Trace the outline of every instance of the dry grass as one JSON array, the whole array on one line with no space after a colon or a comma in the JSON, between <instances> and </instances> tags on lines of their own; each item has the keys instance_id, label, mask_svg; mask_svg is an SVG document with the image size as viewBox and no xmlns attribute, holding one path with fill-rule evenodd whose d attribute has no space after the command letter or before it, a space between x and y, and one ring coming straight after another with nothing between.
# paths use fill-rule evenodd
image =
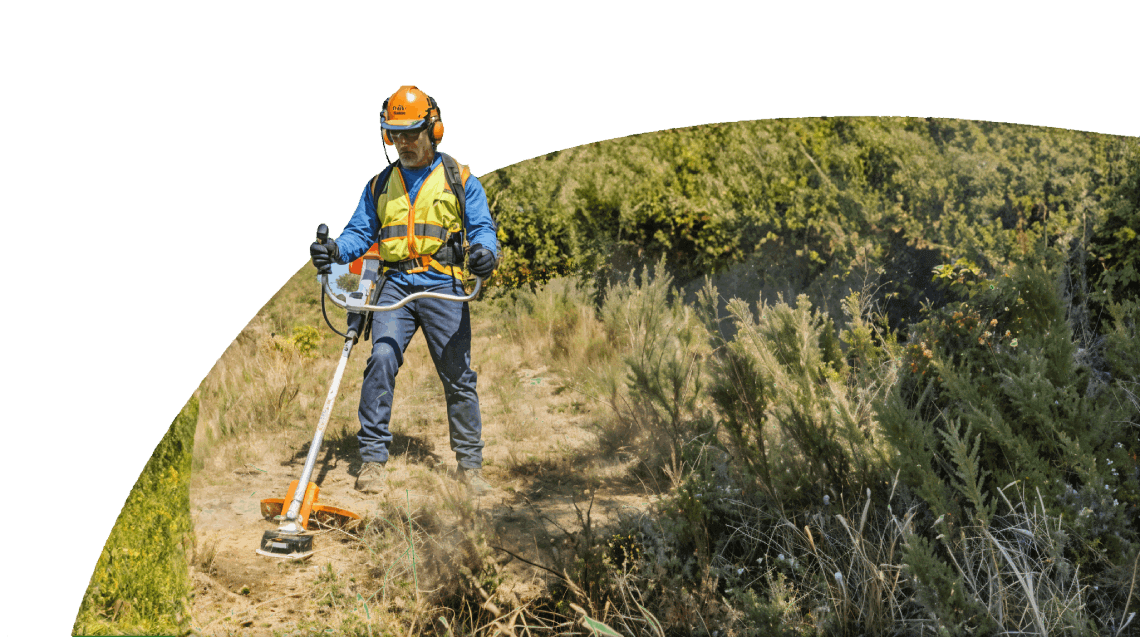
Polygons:
<instances>
[{"instance_id":1,"label":"dry grass","mask_svg":"<svg viewBox=\"0 0 1140 637\"><path fill-rule=\"evenodd\" d=\"M1063 556L1068 537L1059 518L1046 515L1046 508L1039 491L1033 499L1020 492L1016 505L1000 490L998 490L1009 511L988 524L966 525L954 531L942 518L935 525L971 597L984 607L996 624L1006 631L1045 634L1078 633L1092 629L1087 607L1088 585L1081 583L1079 569Z\"/></svg>"},{"instance_id":2,"label":"dry grass","mask_svg":"<svg viewBox=\"0 0 1140 637\"><path fill-rule=\"evenodd\" d=\"M883 515L885 507L877 508L872 518L872 496L869 489L863 504L844 508L841 503L828 504L807 516L806 524L797 525L787 518L781 518L765 532L762 525L742 525L735 530L758 544L764 555L758 562L769 582L780 575L797 584L790 589L811 609L810 622L819 629L830 625L843 633L866 631L876 634L903 629L921 630L920 625L925 619L912 598L914 590L901 561L904 537L912 531L913 508L900 518L893 514Z\"/></svg>"},{"instance_id":3,"label":"dry grass","mask_svg":"<svg viewBox=\"0 0 1140 637\"><path fill-rule=\"evenodd\" d=\"M886 502L875 503L870 489L861 503L829 503L794 522L738 501L734 505L752 514L743 517L732 533L759 554L750 585L763 581L774 606L784 606L790 597L794 606L808 611L807 615L786 615L781 622L785 629L800 632L824 631L829 634L916 634L939 631L939 625L916 596L919 587L903 561L905 544L920 530L915 527L916 507L897 514L890 509L894 489ZM1039 494L1036 499L1004 500L1009 510L989 523L955 527L940 517L934 527L966 589L966 598L977 604L999 630L1009 634L1093 634L1096 626L1113 627L1111 633L1122 634L1132 619L1126 607L1122 617L1093 617L1088 603L1091 586L1080 578L1079 569L1065 559L1063 549L1068 537L1059 519L1047 515Z\"/></svg>"},{"instance_id":4,"label":"dry grass","mask_svg":"<svg viewBox=\"0 0 1140 637\"><path fill-rule=\"evenodd\" d=\"M547 598L550 574L533 581L538 570L514 563L510 582L500 563L512 559L489 543L505 543L483 508L480 512L447 473L455 466L447 449L447 420L442 388L421 334L409 346L398 379L391 426L398 439L388 464L389 493L357 529L329 531L354 558L334 558L322 566L312 587L296 603L313 610L297 627L303 631L361 635L402 634L549 634L578 621L567 607L555 612ZM525 493L541 493L546 480L555 492L599 471L612 473L611 465L599 470L588 460L595 437L575 423L591 414L590 401L565 388L565 369L586 356L601 331L585 299L573 285L556 283L552 291L531 295L537 314L483 302L473 304L473 365L478 373L485 442L485 467L507 498L526 485ZM288 339L294 325L323 325L319 306L305 301L317 288L303 270L244 329L200 386L202 412L195 451L195 482L222 490L250 463L295 463L304 456L343 342L338 336L326 335L311 356L296 349ZM355 459L358 394L369 347L363 343L354 350L340 388L323 445L337 458ZM208 541L194 558L194 568L209 577L223 551ZM226 625L240 624L264 611L252 607ZM543 542L538 561L552 565Z\"/></svg>"},{"instance_id":5,"label":"dry grass","mask_svg":"<svg viewBox=\"0 0 1140 637\"><path fill-rule=\"evenodd\" d=\"M393 489L351 532L350 549L357 554L353 567L336 570L330 563L307 595L321 607L317 617L300 628L319 632L331 630L349 634L502 635L552 634L556 625L570 622L540 605L538 599L521 597L517 586L507 585L503 564L509 556L493 547L497 540L486 511L477 508L461 486L444 473L409 464L392 468L389 479L417 483L419 495Z\"/></svg>"}]
</instances>

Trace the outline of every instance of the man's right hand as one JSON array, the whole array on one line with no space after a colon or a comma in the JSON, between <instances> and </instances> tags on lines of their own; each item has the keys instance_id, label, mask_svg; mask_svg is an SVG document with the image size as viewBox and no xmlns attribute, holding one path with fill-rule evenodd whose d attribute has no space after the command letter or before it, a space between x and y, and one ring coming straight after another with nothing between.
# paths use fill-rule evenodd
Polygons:
<instances>
[{"instance_id":1,"label":"man's right hand","mask_svg":"<svg viewBox=\"0 0 1140 637\"><path fill-rule=\"evenodd\" d=\"M320 274L331 274L331 264L337 262L339 255L339 249L335 241L330 239L324 244L317 242L312 243L310 247L310 254L313 264L317 269Z\"/></svg>"}]
</instances>

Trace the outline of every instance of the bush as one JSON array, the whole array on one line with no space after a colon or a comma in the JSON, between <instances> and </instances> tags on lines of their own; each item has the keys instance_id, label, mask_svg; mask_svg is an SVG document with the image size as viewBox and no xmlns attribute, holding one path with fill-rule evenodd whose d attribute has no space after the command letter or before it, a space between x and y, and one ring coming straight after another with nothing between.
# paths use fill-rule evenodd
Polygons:
<instances>
[{"instance_id":1,"label":"bush","mask_svg":"<svg viewBox=\"0 0 1140 637\"><path fill-rule=\"evenodd\" d=\"M966 260L936 270L955 302L929 313L906 343L898 344L871 307L869 291L849 295L845 304L847 323L841 331L805 298L751 308L738 298L726 303L728 326L721 326L716 289L708 284L700 300L712 343L708 381L654 402L650 374L631 373L627 389L658 410L637 422L657 422L651 431L668 432L670 406L713 404L705 413L710 430L724 432L731 459L711 439L688 448L686 469L651 514L625 523L620 534L636 538L636 560L610 572L615 582L609 589L623 616L638 617L643 604L668 625L698 633L706 621L738 634L785 632L858 633L928 629L949 634L1011 630L1085 634L1121 623L1136 554L1136 435L1126 423L1140 423L1135 381L1140 364L1133 322L1121 321L1090 350L1077 346L1055 270L1019 265L995 280ZM626 362L677 379L677 354L686 351L671 318L679 315L659 281L643 273L642 281L611 290L606 326L639 326L610 335L616 343L648 348ZM866 494L856 506L849 495Z\"/></svg>"},{"instance_id":2,"label":"bush","mask_svg":"<svg viewBox=\"0 0 1140 637\"><path fill-rule=\"evenodd\" d=\"M1053 541L1050 549L1018 567L1043 573L1042 559L1064 560L1081 569L1082 576L1101 578L1099 597L1128 588L1129 573L1122 575L1116 567L1136 555L1139 472L1135 459L1137 437L1125 423L1139 421L1127 384L1107 378L1099 368L1102 355L1077 347L1054 270L1023 264L994 279L963 264L938 272L951 282L960 300L930 314L916 329L905 349L901 379L880 407L882 427L897 451L892 466L929 507L926 527L937 517L941 545L929 538L913 540L905 560L935 596L945 591L965 565L978 563L962 544L998 545L999 529L1010 526L997 515L1002 490L1012 486L1036 499L1033 514L1073 533L1075 542ZM972 528L974 540L960 532Z\"/></svg>"},{"instance_id":3,"label":"bush","mask_svg":"<svg viewBox=\"0 0 1140 637\"><path fill-rule=\"evenodd\" d=\"M313 356L318 349L322 341L322 336L320 331L316 328L310 325L298 325L293 327L292 336L289 340L295 349L302 354L308 356Z\"/></svg>"},{"instance_id":4,"label":"bush","mask_svg":"<svg viewBox=\"0 0 1140 637\"><path fill-rule=\"evenodd\" d=\"M715 442L713 420L702 402L702 364L707 351L705 334L695 315L680 299L673 298L672 277L665 272L663 259L655 268L644 267L639 278L632 273L626 281L608 287L601 311L608 342L614 350L627 353L624 357L626 372L624 387L613 385L607 391L617 419L616 426L602 435L611 447L628 446L649 468L667 473L675 485L680 483L683 467L691 467L704 445Z\"/></svg>"},{"instance_id":5,"label":"bush","mask_svg":"<svg viewBox=\"0 0 1140 637\"><path fill-rule=\"evenodd\" d=\"M733 298L726 306L736 336L730 340L721 335L717 290L709 283L701 295L714 348L710 394L720 413L737 459L773 500L788 504L823 489L834 495L846 491L856 491L875 480L886 461L886 450L874 419L871 404L886 379L879 379L880 367L869 368L875 373L855 374L847 366L833 322L825 313L814 309L804 294L797 298L794 308L781 301L771 306L761 301L755 317L746 302ZM869 329L860 316L848 338L869 338Z\"/></svg>"}]
</instances>

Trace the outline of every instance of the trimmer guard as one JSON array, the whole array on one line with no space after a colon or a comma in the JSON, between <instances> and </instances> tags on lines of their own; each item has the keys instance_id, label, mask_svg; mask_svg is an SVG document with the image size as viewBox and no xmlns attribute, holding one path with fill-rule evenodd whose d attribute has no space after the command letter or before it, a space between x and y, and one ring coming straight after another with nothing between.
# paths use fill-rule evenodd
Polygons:
<instances>
[{"instance_id":1,"label":"trimmer guard","mask_svg":"<svg viewBox=\"0 0 1140 637\"><path fill-rule=\"evenodd\" d=\"M320 489L315 483L309 482L297 518L300 527L306 530L310 529L309 522L311 518L315 519L317 525L325 527L341 527L353 520L360 520L361 516L351 511L334 506L318 503L317 499ZM293 501L299 481L294 479L290 484L285 498L269 498L261 500L261 513L264 518L271 521L282 515L287 503Z\"/></svg>"}]
</instances>

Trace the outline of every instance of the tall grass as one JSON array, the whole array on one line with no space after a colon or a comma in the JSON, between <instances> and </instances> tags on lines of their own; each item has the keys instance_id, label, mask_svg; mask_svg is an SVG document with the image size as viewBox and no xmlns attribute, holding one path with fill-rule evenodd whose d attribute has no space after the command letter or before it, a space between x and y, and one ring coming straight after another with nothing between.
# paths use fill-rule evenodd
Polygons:
<instances>
[{"instance_id":1,"label":"tall grass","mask_svg":"<svg viewBox=\"0 0 1140 637\"><path fill-rule=\"evenodd\" d=\"M525 288L515 289L503 295L489 306L482 308L487 322L520 347L518 358L531 364L540 363L563 372L578 380L589 380L606 369L615 358L612 341L607 339L596 317L593 303L594 291L591 284L569 277L558 277L532 290Z\"/></svg>"},{"instance_id":2,"label":"tall grass","mask_svg":"<svg viewBox=\"0 0 1140 637\"><path fill-rule=\"evenodd\" d=\"M343 341L324 326L319 303L319 290L315 270L307 264L285 284L240 332L198 387L201 404L200 422L196 435L195 471L207 477L245 463L255 451L248 443L252 436L274 433L289 433L301 440L309 436L328 389L327 385ZM344 326L345 312L328 303L328 315L335 325ZM338 403L336 414L347 416L353 408L351 400ZM356 380L348 380L344 386L351 387ZM356 367L364 356L356 355Z\"/></svg>"},{"instance_id":3,"label":"tall grass","mask_svg":"<svg viewBox=\"0 0 1140 637\"><path fill-rule=\"evenodd\" d=\"M125 634L182 634L189 626L189 585L187 556L193 544L188 495L194 431L198 416L198 400L191 397L154 451L129 495L100 555L73 627L73 634L92 635Z\"/></svg>"}]
</instances>

